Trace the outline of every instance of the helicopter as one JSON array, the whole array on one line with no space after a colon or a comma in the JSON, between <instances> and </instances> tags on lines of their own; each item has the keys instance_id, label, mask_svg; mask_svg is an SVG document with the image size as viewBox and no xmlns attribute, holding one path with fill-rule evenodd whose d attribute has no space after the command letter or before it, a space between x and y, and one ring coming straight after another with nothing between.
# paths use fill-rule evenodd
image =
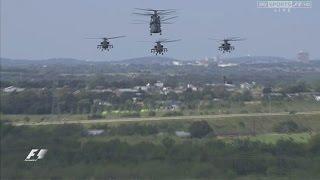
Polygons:
<instances>
[{"instance_id":1,"label":"helicopter","mask_svg":"<svg viewBox=\"0 0 320 180\"><path fill-rule=\"evenodd\" d=\"M102 42L101 40L100 44L97 45L97 49L101 49L99 50L103 51L105 50L108 51L113 48L113 45L109 43L111 42L108 40L112 39L121 38L126 36L116 36L114 37L110 37L94 38L86 38L89 39L102 39Z\"/></svg>"},{"instance_id":2,"label":"helicopter","mask_svg":"<svg viewBox=\"0 0 320 180\"><path fill-rule=\"evenodd\" d=\"M174 19L178 17L179 16L166 17L166 15L171 15L171 14L176 12L176 10L172 9L163 10L151 9L147 9L135 8L135 10L143 11L145 12L134 12L133 14L137 15L146 16L150 16L150 22L146 21L138 20L136 20L134 24L140 24L149 23L150 33L150 35L158 33L161 35L162 35L162 31L161 24L172 24L172 22L168 22L168 20Z\"/></svg>"},{"instance_id":3,"label":"helicopter","mask_svg":"<svg viewBox=\"0 0 320 180\"><path fill-rule=\"evenodd\" d=\"M228 52L229 53L235 49L234 46L233 46L228 42L231 41L241 41L245 40L244 38L236 37L229 37L231 38L220 39L216 39L208 38L211 40L218 40L216 41L223 43L219 46L218 50L223 52L224 53Z\"/></svg>"},{"instance_id":4,"label":"helicopter","mask_svg":"<svg viewBox=\"0 0 320 180\"><path fill-rule=\"evenodd\" d=\"M164 40L159 40L155 42L157 44L151 49L151 53L156 54L154 55L162 54L162 55L168 51L168 49L164 47L161 43L168 43L173 42L180 41L180 39L174 40L162 39Z\"/></svg>"}]
</instances>

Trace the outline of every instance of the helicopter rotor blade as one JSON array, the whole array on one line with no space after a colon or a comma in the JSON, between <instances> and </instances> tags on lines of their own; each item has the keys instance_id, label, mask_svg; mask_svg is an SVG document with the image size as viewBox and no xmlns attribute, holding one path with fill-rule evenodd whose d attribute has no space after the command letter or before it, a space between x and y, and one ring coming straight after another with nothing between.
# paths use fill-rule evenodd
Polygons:
<instances>
[{"instance_id":1,"label":"helicopter rotor blade","mask_svg":"<svg viewBox=\"0 0 320 180\"><path fill-rule=\"evenodd\" d=\"M169 15L177 12L175 11L169 11L167 12L158 12L159 15Z\"/></svg>"},{"instance_id":2,"label":"helicopter rotor blade","mask_svg":"<svg viewBox=\"0 0 320 180\"><path fill-rule=\"evenodd\" d=\"M177 18L179 16L174 16L172 17L161 19L161 21L167 21L168 20Z\"/></svg>"},{"instance_id":3,"label":"helicopter rotor blade","mask_svg":"<svg viewBox=\"0 0 320 180\"><path fill-rule=\"evenodd\" d=\"M178 10L176 9L158 9L157 11L163 12L176 11Z\"/></svg>"},{"instance_id":4,"label":"helicopter rotor blade","mask_svg":"<svg viewBox=\"0 0 320 180\"><path fill-rule=\"evenodd\" d=\"M156 9L146 8L148 9L142 8L133 8L137 10L148 11L154 11L152 12L157 11L161 12L170 11L176 11L176 9Z\"/></svg>"},{"instance_id":5,"label":"helicopter rotor blade","mask_svg":"<svg viewBox=\"0 0 320 180\"><path fill-rule=\"evenodd\" d=\"M167 43L174 42L181 41L181 39L178 39L174 40L170 40L162 41L163 43Z\"/></svg>"},{"instance_id":6,"label":"helicopter rotor blade","mask_svg":"<svg viewBox=\"0 0 320 180\"><path fill-rule=\"evenodd\" d=\"M137 10L148 11L155 11L153 9L149 9L139 8L133 8Z\"/></svg>"},{"instance_id":7,"label":"helicopter rotor blade","mask_svg":"<svg viewBox=\"0 0 320 180\"><path fill-rule=\"evenodd\" d=\"M236 38L232 39L228 39L228 41L242 41L247 39L244 38Z\"/></svg>"},{"instance_id":8,"label":"helicopter rotor blade","mask_svg":"<svg viewBox=\"0 0 320 180\"><path fill-rule=\"evenodd\" d=\"M121 35L123 36L118 36L107 38L108 39L113 39L127 37L125 36Z\"/></svg>"},{"instance_id":9,"label":"helicopter rotor blade","mask_svg":"<svg viewBox=\"0 0 320 180\"><path fill-rule=\"evenodd\" d=\"M150 16L154 14L146 13L139 13L135 12L132 14L136 15L145 16Z\"/></svg>"},{"instance_id":10,"label":"helicopter rotor blade","mask_svg":"<svg viewBox=\"0 0 320 180\"><path fill-rule=\"evenodd\" d=\"M173 22L162 22L162 24L173 24Z\"/></svg>"},{"instance_id":11,"label":"helicopter rotor blade","mask_svg":"<svg viewBox=\"0 0 320 180\"><path fill-rule=\"evenodd\" d=\"M226 38L223 40L232 41L238 41L245 40L245 38L235 37L228 37L230 38Z\"/></svg>"}]
</instances>

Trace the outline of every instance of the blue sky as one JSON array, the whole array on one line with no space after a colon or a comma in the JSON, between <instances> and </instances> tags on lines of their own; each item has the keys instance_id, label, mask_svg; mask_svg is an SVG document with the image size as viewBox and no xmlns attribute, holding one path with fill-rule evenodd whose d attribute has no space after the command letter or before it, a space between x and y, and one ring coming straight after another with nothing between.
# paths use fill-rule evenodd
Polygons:
<instances>
[{"instance_id":1,"label":"blue sky","mask_svg":"<svg viewBox=\"0 0 320 180\"><path fill-rule=\"evenodd\" d=\"M266 55L293 58L299 50L309 51L311 58L320 58L320 10L318 1L313 0L312 9L295 9L288 13L275 12L271 9L258 9L256 0L147 0L2 0L1 5L1 57L25 59L38 59L57 58L61 57L94 60L117 60L136 57L149 56L149 49L154 45L150 43L142 43L136 41L152 41L160 38L183 39L179 42L168 44L169 53L165 56L188 60L216 56L218 44L214 41L207 40L209 37L216 38L231 36L247 37L246 41L235 43L236 49L232 54L225 56L240 56L253 55L262 56ZM137 17L131 14L136 7L145 8L162 8L178 9L179 17L174 24L164 26L163 35L149 36L148 25L138 24L131 24L134 19L141 19L145 17ZM98 41L85 39L87 37L99 37L104 35L111 36L124 35L128 37L112 41L114 48L110 53L102 53L95 48Z\"/></svg>"}]
</instances>

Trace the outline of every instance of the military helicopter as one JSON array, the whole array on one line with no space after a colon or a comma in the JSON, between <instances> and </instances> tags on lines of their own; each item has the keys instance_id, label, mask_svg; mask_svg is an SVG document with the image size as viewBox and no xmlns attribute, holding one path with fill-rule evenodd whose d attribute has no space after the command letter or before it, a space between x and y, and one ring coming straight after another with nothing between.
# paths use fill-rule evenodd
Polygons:
<instances>
[{"instance_id":1,"label":"military helicopter","mask_svg":"<svg viewBox=\"0 0 320 180\"><path fill-rule=\"evenodd\" d=\"M150 32L150 36L151 35L155 33L159 33L161 35L162 35L162 31L161 24L172 24L172 22L167 21L173 19L174 19L178 17L179 16L166 17L166 16L176 12L177 11L173 9L161 10L151 9L147 9L135 8L135 10L139 10L144 12L134 12L133 14L137 15L146 16L150 16L150 22L146 21L138 20L136 20L134 24L138 24L149 23Z\"/></svg>"},{"instance_id":2,"label":"military helicopter","mask_svg":"<svg viewBox=\"0 0 320 180\"><path fill-rule=\"evenodd\" d=\"M111 42L108 40L112 39L121 38L126 36L116 36L114 37L109 37L93 38L86 38L89 39L102 39L102 40L98 46L97 44L97 49L101 49L99 50L103 51L105 50L108 51L113 48L113 45L109 43Z\"/></svg>"},{"instance_id":3,"label":"military helicopter","mask_svg":"<svg viewBox=\"0 0 320 180\"><path fill-rule=\"evenodd\" d=\"M162 55L168 51L168 49L164 47L161 43L168 43L173 42L180 41L180 39L175 40L161 39L163 40L159 40L155 42L157 44L154 46L155 47L151 49L151 53L156 54L154 55L162 54Z\"/></svg>"},{"instance_id":4,"label":"military helicopter","mask_svg":"<svg viewBox=\"0 0 320 180\"><path fill-rule=\"evenodd\" d=\"M241 41L245 40L244 38L236 37L229 37L231 38L220 39L216 39L208 38L211 40L215 40L222 43L219 47L218 49L224 53L227 52L229 53L235 49L234 46L233 46L228 42L231 41Z\"/></svg>"}]
</instances>

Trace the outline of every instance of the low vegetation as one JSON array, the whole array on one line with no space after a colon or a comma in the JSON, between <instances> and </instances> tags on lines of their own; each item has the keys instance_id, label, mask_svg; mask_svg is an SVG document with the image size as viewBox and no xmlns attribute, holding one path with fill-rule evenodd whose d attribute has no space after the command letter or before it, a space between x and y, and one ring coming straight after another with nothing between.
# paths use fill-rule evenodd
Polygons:
<instances>
[{"instance_id":1,"label":"low vegetation","mask_svg":"<svg viewBox=\"0 0 320 180\"><path fill-rule=\"evenodd\" d=\"M266 143L244 139L236 139L230 142L226 142L210 136L200 141L190 139L180 140L166 136L162 137L160 143L146 141L133 144L117 139L106 141L97 141L85 135L87 128L79 125L68 125L41 127L34 128L30 127L14 127L1 123L1 142L2 146L1 153L2 172L1 179L120 179L174 179L195 178L210 179L217 178L221 179L240 178L263 178L274 179L288 176L294 179L316 179L320 178L319 170L320 166L320 136L316 135L304 143L298 142L288 139L281 139L273 143ZM128 129L141 129L138 134L155 134L154 127L146 126L127 126L110 127L104 126L116 134L125 134ZM48 152L44 159L39 160L35 163L24 162L23 160L31 148L47 148Z\"/></svg>"}]
</instances>

